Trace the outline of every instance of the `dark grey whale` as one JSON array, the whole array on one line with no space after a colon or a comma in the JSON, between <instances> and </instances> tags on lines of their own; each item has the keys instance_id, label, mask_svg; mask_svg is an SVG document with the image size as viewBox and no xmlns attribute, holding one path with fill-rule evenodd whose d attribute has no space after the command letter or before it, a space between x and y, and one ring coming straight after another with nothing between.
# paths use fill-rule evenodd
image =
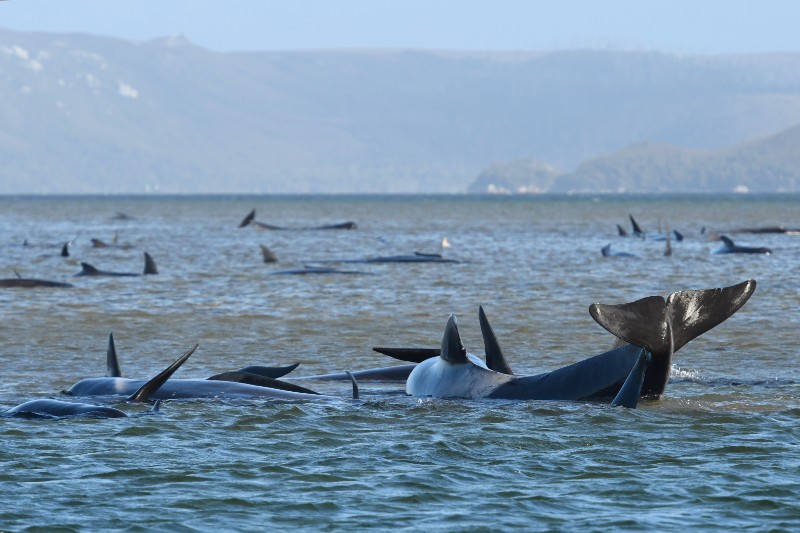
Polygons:
<instances>
[{"instance_id":1,"label":"dark grey whale","mask_svg":"<svg viewBox=\"0 0 800 533\"><path fill-rule=\"evenodd\" d=\"M286 367L246 367L237 371L218 374L207 379L171 379L151 396L157 399L216 399L257 398L281 400L340 400L345 399L337 396L323 395L296 385L280 381L267 375L282 375L294 369L297 365ZM76 397L116 397L128 395L142 385L143 380L132 379L121 377L112 335L110 335L107 356L107 377L87 378L74 384L65 394ZM353 390L357 391L357 383L352 376Z\"/></svg>"},{"instance_id":2,"label":"dark grey whale","mask_svg":"<svg viewBox=\"0 0 800 533\"><path fill-rule=\"evenodd\" d=\"M106 418L119 418L128 416L125 412L110 406L51 399L39 399L26 402L10 409L0 414L3 417L32 418L54 418L77 417ZM168 367L136 390L126 399L130 402L146 402L164 385L174 373L191 355L197 347L196 345L185 353ZM153 411L158 411L159 402L155 403Z\"/></svg>"},{"instance_id":3,"label":"dark grey whale","mask_svg":"<svg viewBox=\"0 0 800 533\"><path fill-rule=\"evenodd\" d=\"M41 287L52 288L69 288L74 286L72 284L48 280L32 278L23 278L17 273L17 278L10 278L0 279L0 288L37 288Z\"/></svg>"},{"instance_id":4,"label":"dark grey whale","mask_svg":"<svg viewBox=\"0 0 800 533\"><path fill-rule=\"evenodd\" d=\"M81 261L82 270L74 276L91 276L130 277L144 275L150 275L159 274L155 263L151 256L146 252L144 252L144 258L145 262L144 267L143 274L122 272L102 271L87 263Z\"/></svg>"},{"instance_id":5,"label":"dark grey whale","mask_svg":"<svg viewBox=\"0 0 800 533\"><path fill-rule=\"evenodd\" d=\"M417 397L479 399L548 400L581 400L592 399L618 385L612 404L635 407L640 395L640 387L631 392L632 384L623 389L623 384L630 378L641 386L641 381L637 376L644 372L649 356L644 348L630 345L545 374L533 376L516 376L489 370L481 360L467 352L460 337L455 316L450 314L443 337L440 355L418 364L410 374L406 383L406 394ZM626 390L623 396L618 396L621 390Z\"/></svg>"},{"instance_id":6,"label":"dark grey whale","mask_svg":"<svg viewBox=\"0 0 800 533\"><path fill-rule=\"evenodd\" d=\"M266 230L281 231L302 231L325 230L351 230L357 228L357 223L350 221L325 225L305 227L284 227L260 222L255 220L255 208L244 217L238 227L239 228L250 226Z\"/></svg>"},{"instance_id":7,"label":"dark grey whale","mask_svg":"<svg viewBox=\"0 0 800 533\"><path fill-rule=\"evenodd\" d=\"M334 274L353 275L372 275L372 273L358 270L344 270L326 266L304 265L304 268L277 271L271 272L270 275L330 275Z\"/></svg>"},{"instance_id":8,"label":"dark grey whale","mask_svg":"<svg viewBox=\"0 0 800 533\"><path fill-rule=\"evenodd\" d=\"M592 304L589 314L603 327L627 343L632 343L548 373L531 376L512 376L498 372L470 354L468 364L457 354L453 356L462 365L470 364L484 369L460 368L466 382L450 379L438 383L437 378L415 376L410 393L408 387L417 368L431 367L429 374L435 374L451 367L431 362L441 358L442 350L426 349L376 348L382 353L408 361L418 361L408 378L406 391L413 395L476 398L588 400L607 399L617 397L636 366L642 380L639 396L649 398L658 398L663 394L668 378L672 354L693 339L724 321L744 305L755 290L756 281L750 280L730 287L676 292L665 299L657 295L622 305ZM483 337L487 355L493 352L493 366L499 366L498 360L504 360L497 341L482 312L481 307ZM448 336L458 332L454 318ZM642 347L650 356L642 356Z\"/></svg>"},{"instance_id":9,"label":"dark grey whale","mask_svg":"<svg viewBox=\"0 0 800 533\"><path fill-rule=\"evenodd\" d=\"M742 254L761 254L768 255L773 253L772 250L766 247L751 247L735 245L733 241L727 236L722 235L718 238L723 242L723 246L719 249L714 251L715 254L731 254L735 253Z\"/></svg>"},{"instance_id":10,"label":"dark grey whale","mask_svg":"<svg viewBox=\"0 0 800 533\"><path fill-rule=\"evenodd\" d=\"M327 260L315 261L315 263L323 264L340 263L370 263L374 264L387 263L460 263L459 260L444 258L440 253L428 253L416 252L413 254L385 256L379 256L356 259Z\"/></svg>"},{"instance_id":11,"label":"dark grey whale","mask_svg":"<svg viewBox=\"0 0 800 533\"><path fill-rule=\"evenodd\" d=\"M634 258L639 257L633 253L625 252L611 252L611 244L609 243L601 249L601 253L603 257L629 257Z\"/></svg>"},{"instance_id":12,"label":"dark grey whale","mask_svg":"<svg viewBox=\"0 0 800 533\"><path fill-rule=\"evenodd\" d=\"M295 370L300 363L295 363L291 365L278 367L250 366L233 371L229 371L213 375L205 379L211 380L236 382L259 386L317 395L317 392L278 379ZM119 378L123 377L121 372L113 334L110 332L108 341L106 363L107 368L106 377L111 378Z\"/></svg>"}]
</instances>

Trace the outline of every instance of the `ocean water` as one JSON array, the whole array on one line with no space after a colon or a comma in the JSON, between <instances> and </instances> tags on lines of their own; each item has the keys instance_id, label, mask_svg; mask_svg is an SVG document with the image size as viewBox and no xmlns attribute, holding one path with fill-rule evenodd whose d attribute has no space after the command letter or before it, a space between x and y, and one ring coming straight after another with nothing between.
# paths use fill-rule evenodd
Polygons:
<instances>
[{"instance_id":1,"label":"ocean water","mask_svg":"<svg viewBox=\"0 0 800 533\"><path fill-rule=\"evenodd\" d=\"M797 342L800 314L800 236L728 233L736 228L782 224L800 228L800 196L411 197L130 197L0 198L0 278L20 275L74 283L71 289L1 289L0 410L31 399L53 397L81 378L104 375L107 337L113 331L123 373L131 377L151 377L196 343L200 347L175 377L202 377L243 366L301 363L294 376L392 365L373 345L438 347L449 313L456 313L467 349L483 353L476 309L483 304L515 374L541 373L607 350L615 340L587 314L591 302L621 303L656 294L724 286L755 278L757 291L739 313L678 351L664 398L630 410L589 403L434 400L407 398L402 384L361 382L361 401L351 401L349 382L303 383L322 392L342 396L342 402L167 401L155 415L145 405L117 404L132 416L124 419L0 420L0 530L18 531L400 530L421 531L619 531L704 529L792 531L800 528L800 378ZM316 261L418 252L440 252L460 264L345 264L365 275L271 275ZM259 221L294 227L354 220L359 228L351 231L268 231L235 227L252 207ZM74 277L83 261L103 270L142 272L144 250L157 261L158 276L106 278ZM717 255L713 232L729 234L738 244L772 248L772 255ZM617 236L616 223L629 228L629 213L651 234L644 240ZM686 235L667 258L656 235L670 228ZM637 258L603 258L599 249L608 244ZM274 266L262 263L259 245L267 245L280 259ZM90 238L113 241L131 248L92 248ZM70 258L59 257L61 245L71 239ZM116 220L119 211L134 218Z\"/></svg>"}]
</instances>

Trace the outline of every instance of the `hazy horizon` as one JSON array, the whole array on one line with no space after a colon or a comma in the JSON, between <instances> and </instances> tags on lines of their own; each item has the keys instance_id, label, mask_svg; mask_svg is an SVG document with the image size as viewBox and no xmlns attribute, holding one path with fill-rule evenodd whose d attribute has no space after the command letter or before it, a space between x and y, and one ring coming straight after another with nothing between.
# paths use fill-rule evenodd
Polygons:
<instances>
[{"instance_id":1,"label":"hazy horizon","mask_svg":"<svg viewBox=\"0 0 800 533\"><path fill-rule=\"evenodd\" d=\"M653 50L685 54L714 54L800 51L800 32L796 32L796 21L800 19L800 3L784 0L770 0L756 4L743 0L714 0L698 3L685 0L649 2L614 0L600 3L589 0L570 0L558 3L527 2L523 0L503 0L490 4L473 0L411 1L396 3L367 0L268 2L197 0L176 0L166 3L153 0L72 0L68 9L52 10L53 3L45 0L7 0L0 3L0 27L12 30L94 34L137 41L182 35L195 44L216 51L311 50L364 48L509 51L520 50L559 50L577 48Z\"/></svg>"}]
</instances>

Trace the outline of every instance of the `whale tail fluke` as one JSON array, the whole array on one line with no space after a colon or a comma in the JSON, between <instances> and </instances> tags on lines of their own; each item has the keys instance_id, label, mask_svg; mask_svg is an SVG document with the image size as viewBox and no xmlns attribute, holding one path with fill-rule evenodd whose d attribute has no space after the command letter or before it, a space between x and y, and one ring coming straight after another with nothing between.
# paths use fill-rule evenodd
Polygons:
<instances>
[{"instance_id":1,"label":"whale tail fluke","mask_svg":"<svg viewBox=\"0 0 800 533\"><path fill-rule=\"evenodd\" d=\"M479 306L479 320L484 343L486 364L489 369L503 374L514 375L509 366L501 349L498 341L486 316L482 306Z\"/></svg>"},{"instance_id":2,"label":"whale tail fluke","mask_svg":"<svg viewBox=\"0 0 800 533\"><path fill-rule=\"evenodd\" d=\"M107 351L107 368L106 377L123 377L119 366L113 335L113 333L109 333L109 337Z\"/></svg>"},{"instance_id":3,"label":"whale tail fluke","mask_svg":"<svg viewBox=\"0 0 800 533\"><path fill-rule=\"evenodd\" d=\"M713 289L682 291L671 294L666 301L672 318L673 333L676 351L693 339L723 322L741 308L755 291L756 285L756 280L748 280L739 284L727 287Z\"/></svg>"},{"instance_id":4,"label":"whale tail fluke","mask_svg":"<svg viewBox=\"0 0 800 533\"><path fill-rule=\"evenodd\" d=\"M158 274L158 271L155 262L151 256L146 252L144 252L145 265L144 268L144 275L151 275Z\"/></svg>"},{"instance_id":5,"label":"whale tail fluke","mask_svg":"<svg viewBox=\"0 0 800 533\"><path fill-rule=\"evenodd\" d=\"M199 345L196 344L168 367L146 383L141 387L132 395L127 400L131 402L145 402L151 398L158 390L182 365L192 354Z\"/></svg>"},{"instance_id":6,"label":"whale tail fluke","mask_svg":"<svg viewBox=\"0 0 800 533\"><path fill-rule=\"evenodd\" d=\"M718 325L735 313L749 299L756 287L755 280L749 280L736 285L722 288L675 292L665 300L659 296L646 297L631 303L612 305L595 303L590 306L590 314L602 327L626 342L647 349L653 356L647 370L641 394L659 396L665 388L668 377L672 354L691 340Z\"/></svg>"}]
</instances>

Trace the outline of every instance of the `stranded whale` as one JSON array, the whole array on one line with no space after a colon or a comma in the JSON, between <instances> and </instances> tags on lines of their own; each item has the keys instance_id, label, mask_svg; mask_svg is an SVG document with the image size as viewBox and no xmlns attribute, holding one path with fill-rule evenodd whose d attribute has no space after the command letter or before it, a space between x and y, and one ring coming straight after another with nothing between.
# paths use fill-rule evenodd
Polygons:
<instances>
[{"instance_id":1,"label":"stranded whale","mask_svg":"<svg viewBox=\"0 0 800 533\"><path fill-rule=\"evenodd\" d=\"M652 296L628 304L616 305L593 304L589 309L592 317L603 327L629 344L548 373L532 376L511 376L494 371L474 356L468 355L467 359L454 352L442 359L442 349L419 349L377 348L381 352L405 360L419 361L410 374L407 383L407 393L414 395L441 397L526 399L593 400L616 397L624 387L624 380L631 376L634 369L642 374L640 397L657 398L663 394L667 381L673 353L693 339L724 321L744 305L755 290L756 281L749 280L737 285L721 288L675 292L666 299L659 296ZM493 332L482 315L482 331L487 353L502 354ZM456 345L457 328L454 319L445 332L449 349ZM449 366L435 360L457 361L459 365L473 365L482 369ZM642 355L642 347L648 355Z\"/></svg>"},{"instance_id":2,"label":"stranded whale","mask_svg":"<svg viewBox=\"0 0 800 533\"><path fill-rule=\"evenodd\" d=\"M188 399L211 398L229 399L240 398L258 398L282 400L342 400L339 396L322 395L311 390L270 377L272 375L282 375L294 369L297 365L286 367L247 367L237 371L218 374L207 379L171 379L151 395L156 399ZM110 335L107 356L107 372L108 376L84 379L74 384L65 394L76 397L103 396L127 396L140 387L145 381L121 377L112 335ZM357 385L354 377L350 377L353 384L354 397L357 393Z\"/></svg>"},{"instance_id":3,"label":"stranded whale","mask_svg":"<svg viewBox=\"0 0 800 533\"><path fill-rule=\"evenodd\" d=\"M305 227L286 227L273 225L256 221L255 218L255 208L244 217L238 227L241 228L252 225L257 228L268 230L281 231L294 231L317 230L351 230L357 228L357 224L352 221L317 226Z\"/></svg>"},{"instance_id":4,"label":"stranded whale","mask_svg":"<svg viewBox=\"0 0 800 533\"><path fill-rule=\"evenodd\" d=\"M47 287L66 288L73 287L72 284L48 280L32 278L22 278L19 273L15 271L17 278L10 278L0 279L0 288L28 288Z\"/></svg>"},{"instance_id":5,"label":"stranded whale","mask_svg":"<svg viewBox=\"0 0 800 533\"><path fill-rule=\"evenodd\" d=\"M82 270L74 276L96 276L127 277L145 275L151 275L158 274L158 271L154 261L150 255L146 252L144 252L144 258L145 262L143 274L134 273L118 272L102 271L87 263L81 261Z\"/></svg>"},{"instance_id":6,"label":"stranded whale","mask_svg":"<svg viewBox=\"0 0 800 533\"><path fill-rule=\"evenodd\" d=\"M1 413L0 416L7 417L30 418L54 418L77 417L106 418L118 418L128 416L124 411L109 406L50 399L40 399L26 402ZM136 390L126 399L130 402L146 402L167 382L172 375L191 355L197 347L196 345L185 353L168 367ZM157 411L159 403L157 401L152 411Z\"/></svg>"},{"instance_id":7,"label":"stranded whale","mask_svg":"<svg viewBox=\"0 0 800 533\"><path fill-rule=\"evenodd\" d=\"M722 247L714 252L716 254L729 254L733 253L750 254L763 254L767 255L772 254L772 250L766 247L751 247L735 245L733 241L728 237L723 235L718 238L724 243Z\"/></svg>"}]
</instances>

